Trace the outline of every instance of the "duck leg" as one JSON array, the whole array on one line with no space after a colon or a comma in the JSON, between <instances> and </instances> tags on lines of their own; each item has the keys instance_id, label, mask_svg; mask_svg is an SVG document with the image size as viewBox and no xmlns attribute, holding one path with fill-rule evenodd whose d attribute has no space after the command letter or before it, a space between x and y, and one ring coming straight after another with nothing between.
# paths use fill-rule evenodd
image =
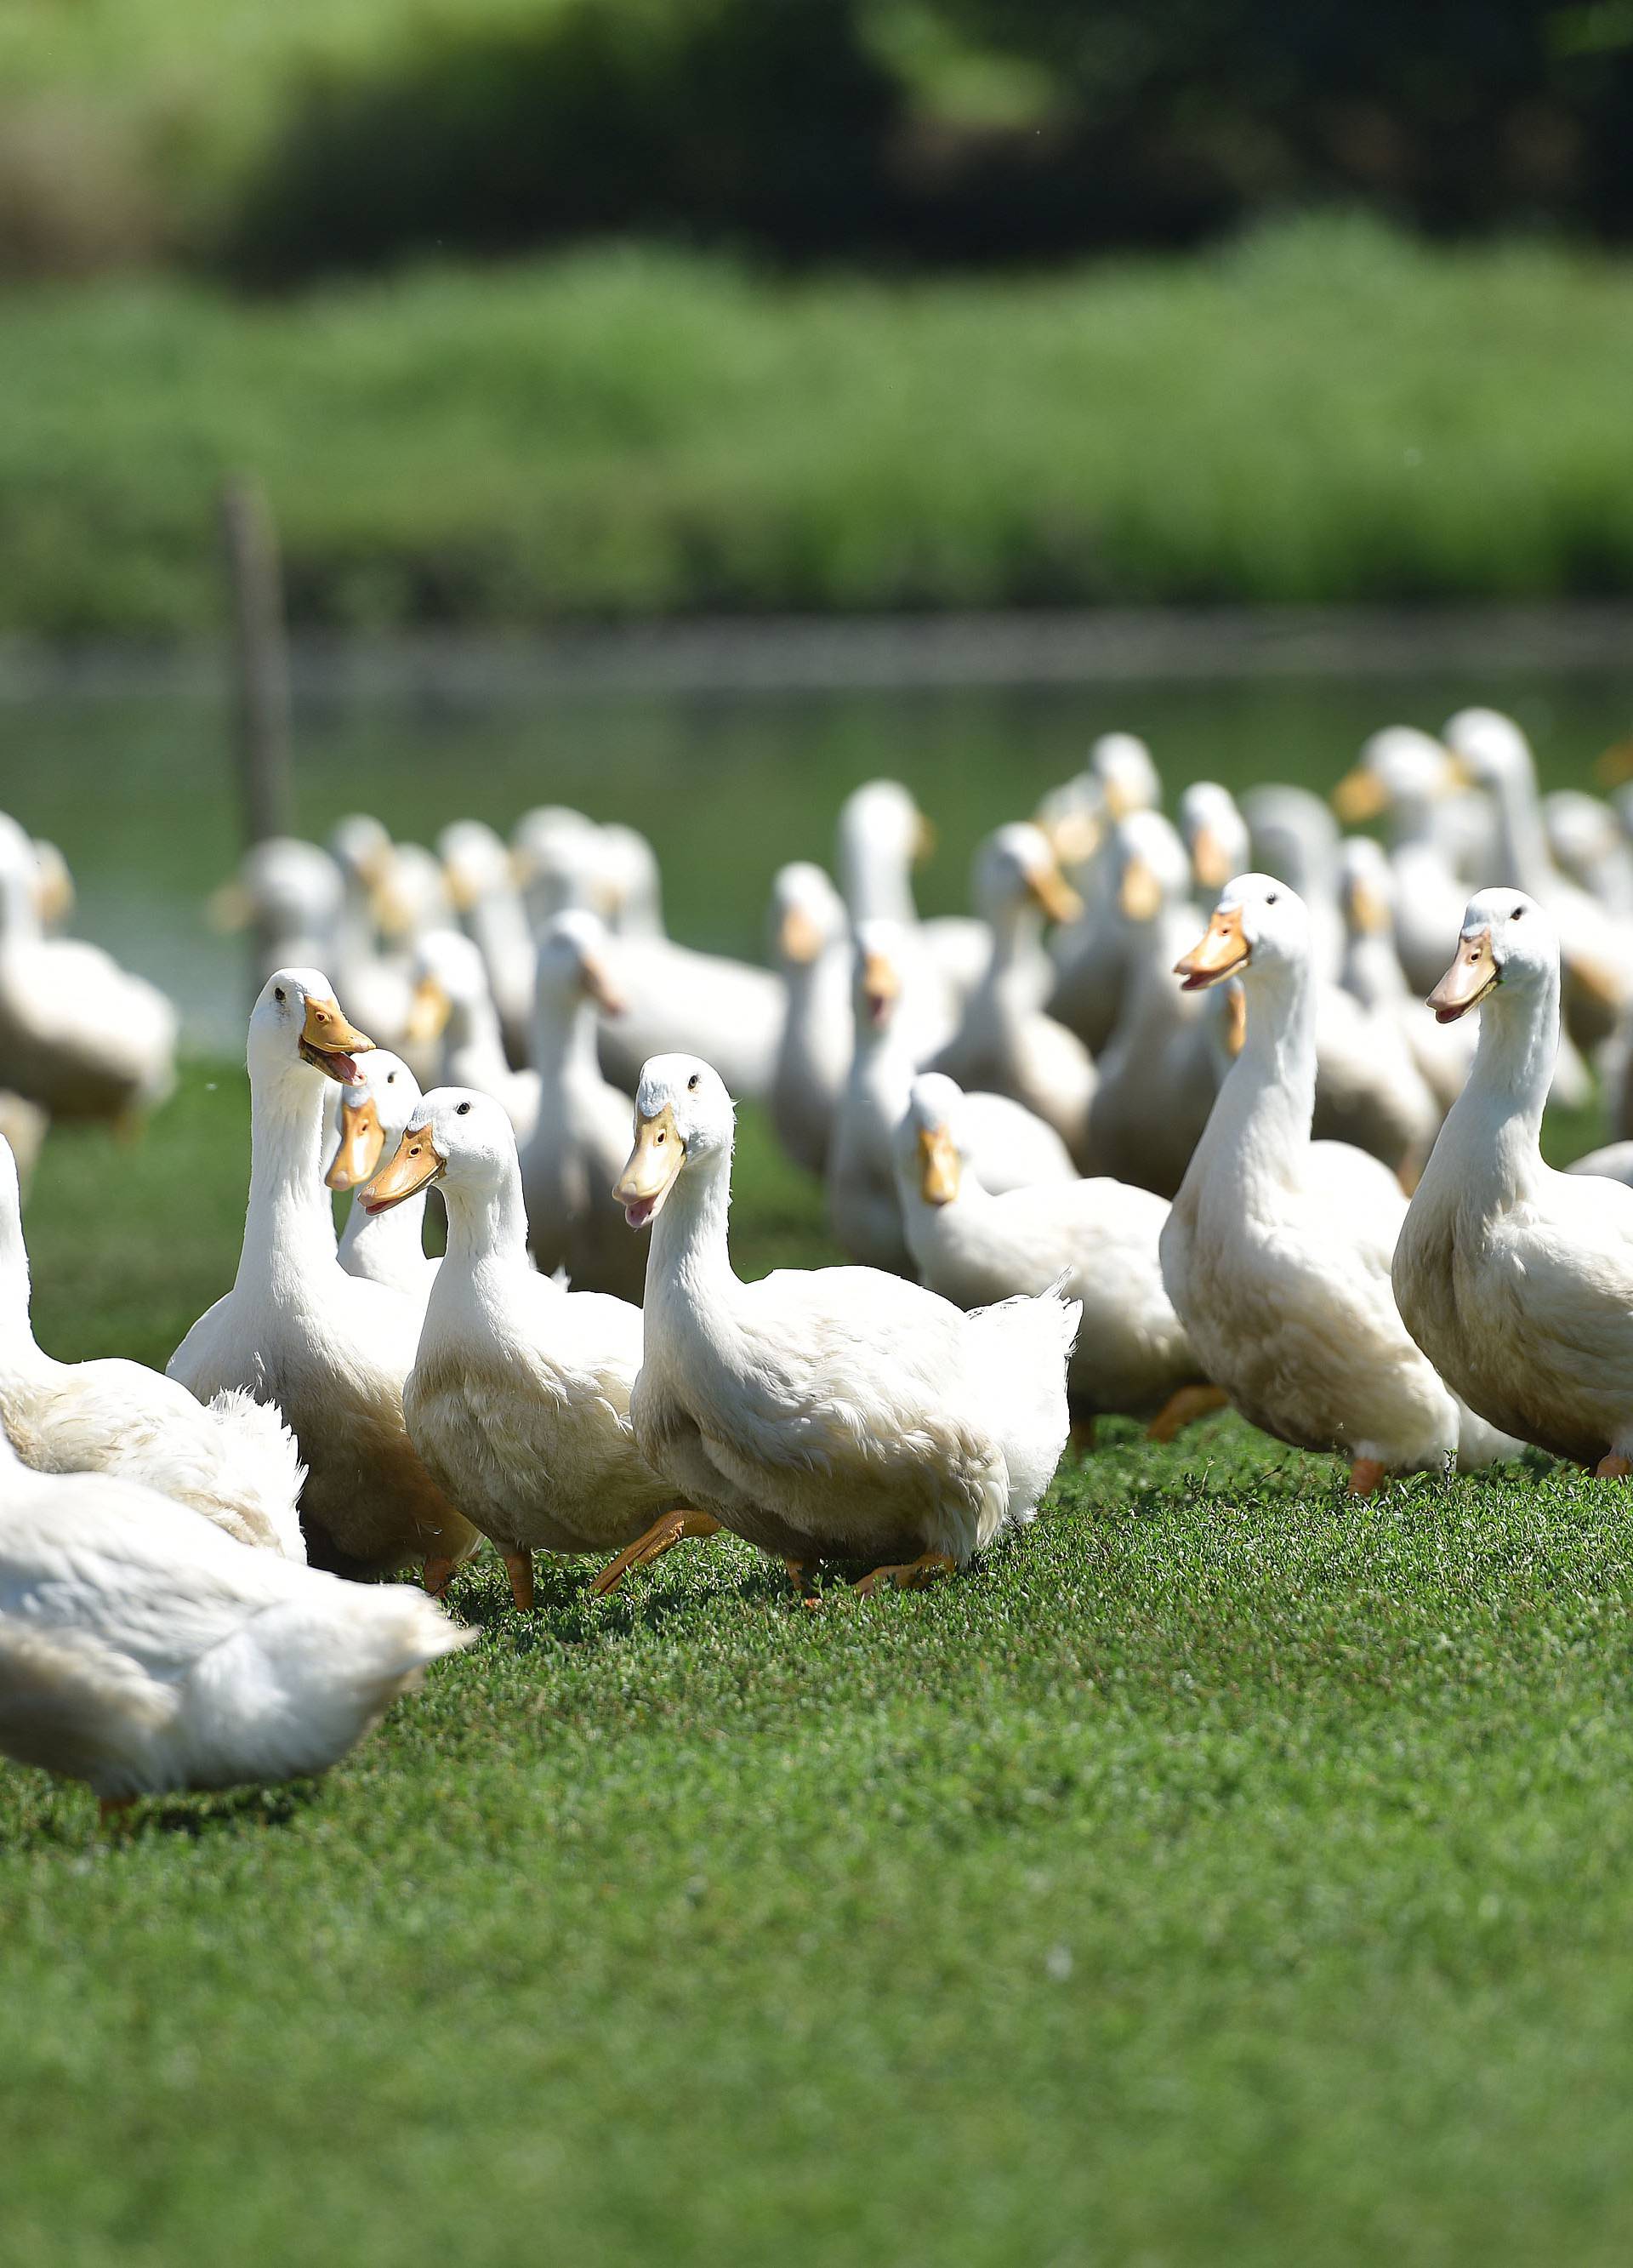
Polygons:
<instances>
[{"instance_id":1,"label":"duck leg","mask_svg":"<svg viewBox=\"0 0 1633 2268\"><path fill-rule=\"evenodd\" d=\"M801 1559L785 1558L783 1564L789 1579L803 1604L811 1609L818 1609L820 1604L820 1596L815 1587L814 1577L818 1562Z\"/></svg>"},{"instance_id":2,"label":"duck leg","mask_svg":"<svg viewBox=\"0 0 1633 2268\"><path fill-rule=\"evenodd\" d=\"M1165 1443L1173 1440L1180 1432L1205 1416L1228 1405L1228 1395L1217 1386L1199 1383L1180 1388L1173 1394L1147 1427L1147 1440Z\"/></svg>"},{"instance_id":3,"label":"duck leg","mask_svg":"<svg viewBox=\"0 0 1633 2268\"><path fill-rule=\"evenodd\" d=\"M1600 1461L1595 1469L1595 1476L1602 1478L1625 1478L1633 1474L1633 1460L1620 1453L1611 1452Z\"/></svg>"},{"instance_id":4,"label":"duck leg","mask_svg":"<svg viewBox=\"0 0 1633 2268\"><path fill-rule=\"evenodd\" d=\"M853 1587L857 1595L871 1596L882 1583L889 1582L902 1589L923 1587L944 1575L957 1572L957 1562L945 1552L927 1551L915 1561L875 1569Z\"/></svg>"},{"instance_id":5,"label":"duck leg","mask_svg":"<svg viewBox=\"0 0 1633 2268\"><path fill-rule=\"evenodd\" d=\"M591 1586L592 1596L605 1596L614 1589L632 1567L651 1563L687 1538L705 1539L718 1533L722 1524L710 1515L684 1507L665 1513L641 1538L623 1549L597 1576Z\"/></svg>"},{"instance_id":6,"label":"duck leg","mask_svg":"<svg viewBox=\"0 0 1633 2268\"><path fill-rule=\"evenodd\" d=\"M423 1562L423 1580L426 1594L434 1600L445 1597L455 1570L456 1562L450 1557L438 1555L428 1555Z\"/></svg>"},{"instance_id":7,"label":"duck leg","mask_svg":"<svg viewBox=\"0 0 1633 2268\"><path fill-rule=\"evenodd\" d=\"M507 1572L516 1609L522 1612L531 1611L534 1603L533 1555L527 1549L513 1551L502 1551L501 1555Z\"/></svg>"},{"instance_id":8,"label":"duck leg","mask_svg":"<svg viewBox=\"0 0 1633 2268\"><path fill-rule=\"evenodd\" d=\"M1092 1414L1085 1417L1073 1418L1070 1431L1070 1447L1074 1454L1079 1457L1085 1457L1094 1450L1096 1437L1096 1418Z\"/></svg>"},{"instance_id":9,"label":"duck leg","mask_svg":"<svg viewBox=\"0 0 1633 2268\"><path fill-rule=\"evenodd\" d=\"M1379 1460L1370 1458L1357 1458L1352 1464L1350 1478L1349 1491L1351 1496L1360 1498L1370 1498L1384 1483L1387 1477L1387 1469Z\"/></svg>"}]
</instances>

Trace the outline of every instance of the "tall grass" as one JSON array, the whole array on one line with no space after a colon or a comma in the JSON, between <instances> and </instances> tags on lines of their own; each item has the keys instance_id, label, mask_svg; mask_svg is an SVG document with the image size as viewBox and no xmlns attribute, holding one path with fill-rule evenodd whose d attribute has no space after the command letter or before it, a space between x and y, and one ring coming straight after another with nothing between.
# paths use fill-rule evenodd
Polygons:
<instances>
[{"instance_id":1,"label":"tall grass","mask_svg":"<svg viewBox=\"0 0 1633 2268\"><path fill-rule=\"evenodd\" d=\"M1540 246L1431 251L1355 221L1290 225L1212 257L1122 261L1042 279L771 283L717 259L611 250L504 269L430 271L283 302L246 304L174 280L15 290L4 299L8 414L0 423L0 625L41 634L195 631L217 618L209 504L224 470L249 464L265 475L283 525L296 615L318 625L500 622L704 610L871 609L1140 601L1429 600L1615 593L1633 585L1633 266Z\"/></svg>"}]
</instances>

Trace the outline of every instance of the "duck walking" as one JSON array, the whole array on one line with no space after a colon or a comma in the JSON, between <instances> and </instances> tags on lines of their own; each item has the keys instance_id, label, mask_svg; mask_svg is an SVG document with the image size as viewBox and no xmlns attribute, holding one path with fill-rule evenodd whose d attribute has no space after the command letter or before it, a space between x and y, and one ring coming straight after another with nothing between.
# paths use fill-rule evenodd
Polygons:
<instances>
[{"instance_id":1,"label":"duck walking","mask_svg":"<svg viewBox=\"0 0 1633 2268\"><path fill-rule=\"evenodd\" d=\"M1069 1435L1065 1367L1081 1310L1054 1290L967 1314L925 1289L869 1268L781 1270L747 1285L733 1271L726 1237L735 1113L719 1076L700 1058L669 1054L647 1062L637 1091L634 1149L615 1192L633 1228L651 1227L643 1365L629 1404L636 1437L650 1463L731 1531L782 1558L803 1594L816 1564L829 1557L877 1562L858 1587L915 1587L965 1565L1004 1530L1033 1519Z\"/></svg>"}]
</instances>

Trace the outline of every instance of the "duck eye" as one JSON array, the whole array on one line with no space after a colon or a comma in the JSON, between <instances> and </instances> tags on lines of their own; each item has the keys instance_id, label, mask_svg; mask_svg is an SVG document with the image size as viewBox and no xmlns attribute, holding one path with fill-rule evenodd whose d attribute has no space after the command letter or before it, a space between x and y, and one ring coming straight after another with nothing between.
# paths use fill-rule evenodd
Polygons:
<instances>
[{"instance_id":1,"label":"duck eye","mask_svg":"<svg viewBox=\"0 0 1633 2268\"><path fill-rule=\"evenodd\" d=\"M1517 921L1522 917L1525 910L1524 906L1518 906L1512 909L1512 919Z\"/></svg>"},{"instance_id":2,"label":"duck eye","mask_svg":"<svg viewBox=\"0 0 1633 2268\"><path fill-rule=\"evenodd\" d=\"M700 1083L700 1075L695 1072L689 1076L688 1083L688 1090L696 1090Z\"/></svg>"},{"instance_id":3,"label":"duck eye","mask_svg":"<svg viewBox=\"0 0 1633 2268\"><path fill-rule=\"evenodd\" d=\"M456 1108L456 1115L468 1115L472 1105L467 1101L460 1103Z\"/></svg>"},{"instance_id":4,"label":"duck eye","mask_svg":"<svg viewBox=\"0 0 1633 2268\"><path fill-rule=\"evenodd\" d=\"M1279 902L1279 892L1273 891L1267 894L1265 901L1266 904L1274 904Z\"/></svg>"},{"instance_id":5,"label":"duck eye","mask_svg":"<svg viewBox=\"0 0 1633 2268\"><path fill-rule=\"evenodd\" d=\"M659 1130L655 1136L655 1146L662 1145L666 1138L666 1134L663 1130Z\"/></svg>"},{"instance_id":6,"label":"duck eye","mask_svg":"<svg viewBox=\"0 0 1633 2268\"><path fill-rule=\"evenodd\" d=\"M280 987L275 989L275 999L281 1004L285 1003L287 996L283 988Z\"/></svg>"}]
</instances>

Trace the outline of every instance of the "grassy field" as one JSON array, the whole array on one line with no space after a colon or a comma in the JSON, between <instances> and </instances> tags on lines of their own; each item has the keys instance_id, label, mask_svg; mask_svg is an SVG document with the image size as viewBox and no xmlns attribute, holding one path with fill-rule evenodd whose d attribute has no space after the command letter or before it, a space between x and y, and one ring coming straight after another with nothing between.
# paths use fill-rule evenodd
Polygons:
<instances>
[{"instance_id":1,"label":"grassy field","mask_svg":"<svg viewBox=\"0 0 1633 2268\"><path fill-rule=\"evenodd\" d=\"M252 304L173 279L12 289L4 298L9 414L0 430L0 620L10 632L173 634L213 630L220 617L211 500L224 471L248 466L264 476L282 524L295 616L316 624L504 622L707 610L873 609L1137 601L1425 600L1616 593L1633 585L1633 428L1622 412L1633 342L1633 266L1543 247L1431 251L1357 222L1289 226L1210 257L1122 262L1050 277L888 284L834 277L782 284L707 258L624 250L497 269L434 271Z\"/></svg>"},{"instance_id":2,"label":"grassy field","mask_svg":"<svg viewBox=\"0 0 1633 2268\"><path fill-rule=\"evenodd\" d=\"M1624 1493L1530 1463L1482 1484L1416 1481L1357 1508L1332 1469L1225 1422L1159 1453L1126 1427L1059 1484L1040 1527L967 1579L924 1594L796 1611L768 1565L736 1544L679 1553L605 1608L586 1599L587 1567L562 1564L524 1624L487 1568L462 1578L456 1604L485 1634L321 1786L151 1807L128 1841L97 1845L90 1799L9 1769L0 1779L0 2081L7 2268L170 2263L193 2250L260 2264L590 2261L1021 2263L1622 2262L1633 2238L1632 1727L1625 1702L1633 1592ZM141 1148L63 1139L48 1152L30 1209L40 1337L61 1354L133 1351L156 1362L232 1272L246 1142L240 1079L197 1070ZM739 1172L738 1256L746 1270L823 1253L816 1204L749 1125Z\"/></svg>"}]
</instances>

